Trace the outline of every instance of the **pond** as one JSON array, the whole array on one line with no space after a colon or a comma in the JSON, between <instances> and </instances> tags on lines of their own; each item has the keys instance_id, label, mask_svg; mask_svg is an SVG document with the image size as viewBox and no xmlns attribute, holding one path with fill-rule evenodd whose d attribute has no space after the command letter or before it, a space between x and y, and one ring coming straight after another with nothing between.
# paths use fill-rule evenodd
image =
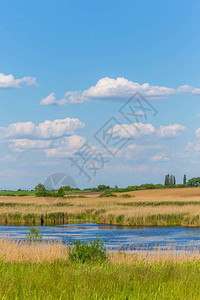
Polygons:
<instances>
[{"instance_id":1,"label":"pond","mask_svg":"<svg viewBox=\"0 0 200 300\"><path fill-rule=\"evenodd\" d=\"M200 228L169 227L143 227L134 228L119 226L115 226L91 224L73 224L60 226L51 227L45 226L36 228L41 228L42 240L61 241L65 244L70 243L74 240L80 240L83 242L87 240L89 242L97 237L103 240L107 249L110 250L129 250L131 251L139 249L144 249L155 250L158 246L164 249L171 247L178 249L186 249L190 250L196 248L200 249ZM12 239L18 239L23 240L26 234L28 234L30 227L24 226L0 226L0 238L7 236Z\"/></svg>"}]
</instances>

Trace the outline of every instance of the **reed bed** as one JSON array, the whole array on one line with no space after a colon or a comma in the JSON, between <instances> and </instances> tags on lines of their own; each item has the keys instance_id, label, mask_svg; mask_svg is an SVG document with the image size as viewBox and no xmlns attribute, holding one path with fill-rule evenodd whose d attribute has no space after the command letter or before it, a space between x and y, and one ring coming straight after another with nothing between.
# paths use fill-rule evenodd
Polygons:
<instances>
[{"instance_id":1,"label":"reed bed","mask_svg":"<svg viewBox=\"0 0 200 300\"><path fill-rule=\"evenodd\" d=\"M123 194L117 194L117 197L103 197L99 198L98 195L88 195L84 199L80 194L75 197L69 196L69 198L42 198L30 196L28 197L8 197L4 196L0 197L0 224L4 225L8 224L29 225L59 225L77 222L81 223L88 222L93 222L101 224L126 225L133 226L200 226L200 188L189 188L185 189L175 189L153 190L138 191L125 193L131 197L123 196Z\"/></svg>"},{"instance_id":2,"label":"reed bed","mask_svg":"<svg viewBox=\"0 0 200 300\"><path fill-rule=\"evenodd\" d=\"M50 241L43 241L39 243L32 243L30 244L26 242L18 240L12 240L7 237L0 240L0 256L2 261L7 262L28 262L35 263L48 262L52 262L58 260L64 260L68 261L68 249L67 251L68 244L66 245L59 241L52 242ZM106 263L111 264L119 264L132 265L140 263L149 264L172 263L178 263L182 264L188 262L200 262L200 253L199 249L195 245L190 251L183 247L181 249L177 250L173 245L169 244L163 248L159 246L154 250L151 251L147 250L137 249L133 251L117 251L107 252L107 259Z\"/></svg>"}]
</instances>

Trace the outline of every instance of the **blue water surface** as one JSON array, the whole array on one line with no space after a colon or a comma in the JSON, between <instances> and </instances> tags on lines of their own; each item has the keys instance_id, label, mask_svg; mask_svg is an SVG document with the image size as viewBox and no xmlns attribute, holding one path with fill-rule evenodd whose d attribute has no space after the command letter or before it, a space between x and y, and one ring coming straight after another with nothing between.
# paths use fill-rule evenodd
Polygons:
<instances>
[{"instance_id":1,"label":"blue water surface","mask_svg":"<svg viewBox=\"0 0 200 300\"><path fill-rule=\"evenodd\" d=\"M120 226L101 225L93 224L72 224L52 227L49 226L35 227L41 229L42 239L44 240L57 241L61 241L65 244L74 242L73 240L87 241L89 242L97 237L103 240L105 245L108 250L130 250L145 249L154 250L159 247L163 249L167 248L186 249L190 250L196 248L200 249L200 228L169 227L153 227L131 228ZM0 238L7 236L12 239L17 239L24 240L26 234L28 234L30 227L24 226L0 226Z\"/></svg>"}]
</instances>

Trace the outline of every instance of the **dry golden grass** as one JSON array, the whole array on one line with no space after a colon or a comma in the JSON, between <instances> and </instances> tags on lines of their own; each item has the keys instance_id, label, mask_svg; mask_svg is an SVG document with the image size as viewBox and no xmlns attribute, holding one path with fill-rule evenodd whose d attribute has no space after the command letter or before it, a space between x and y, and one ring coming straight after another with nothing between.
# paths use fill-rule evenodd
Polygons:
<instances>
[{"instance_id":1,"label":"dry golden grass","mask_svg":"<svg viewBox=\"0 0 200 300\"><path fill-rule=\"evenodd\" d=\"M169 250L163 250L159 247L158 249L152 252L144 251L135 251L134 253L120 252L114 252L109 254L108 257L109 261L113 264L121 264L132 265L137 263L140 262L148 264L157 264L170 262L177 263L182 263L195 261L199 261L200 259L200 255L199 250L195 249L191 251L190 252L183 249L184 250L173 250L167 249Z\"/></svg>"},{"instance_id":2,"label":"dry golden grass","mask_svg":"<svg viewBox=\"0 0 200 300\"><path fill-rule=\"evenodd\" d=\"M5 238L0 241L0 256L4 261L9 262L20 262L25 261L35 263L40 263L45 261L52 262L58 260L68 260L68 255L67 246L65 246L60 242L46 242L29 244L25 244L21 242L17 241L12 241ZM141 262L145 263L150 264L169 262L178 262L183 263L189 261L194 261L200 260L200 255L199 250L195 249L189 252L183 249L181 250L170 250L170 244L168 249L164 251L160 248L152 252L145 251L125 252L113 252L107 253L107 262L114 264L121 264L132 265Z\"/></svg>"},{"instance_id":3,"label":"dry golden grass","mask_svg":"<svg viewBox=\"0 0 200 300\"><path fill-rule=\"evenodd\" d=\"M4 260L8 262L13 262L28 261L32 262L39 263L43 261L47 261L51 262L60 259L67 259L68 255L67 254L67 248L63 246L64 245L60 242L56 242L52 243L52 242L45 243L25 244L21 242L17 241L12 241L8 239L4 238L5 239L0 240L0 257L3 257Z\"/></svg>"},{"instance_id":4,"label":"dry golden grass","mask_svg":"<svg viewBox=\"0 0 200 300\"><path fill-rule=\"evenodd\" d=\"M0 196L0 203L17 203L17 206L0 206L0 214L14 214L21 213L22 215L33 214L43 215L53 213L63 213L74 216L81 215L89 215L98 216L98 222L107 224L116 223L115 221L119 216L123 216L123 224L129 224L130 218L135 218L142 217L145 225L147 217L153 215L160 215L185 214L191 219L195 216L200 216L200 188L179 188L175 189L166 189L148 190L129 192L124 193L134 196L130 198L123 198L119 193L117 197L99 198L97 194L88 194L86 198L70 198L64 199L60 198L56 199L51 198L47 199L30 196L18 197ZM150 205L133 206L140 202L152 204ZM193 226L200 226L200 220L193 222ZM189 201L195 201L199 204L190 204ZM179 206L178 202L186 203L185 205ZM188 221L182 225L189 225L191 221ZM156 202L161 204L158 206L153 206ZM164 225L162 221L156 225ZM62 203L63 205L58 206L58 203ZM29 204L29 206L22 206L25 204ZM112 217L114 221L110 221ZM166 202L172 202L170 203L166 204ZM132 202L134 205L130 206Z\"/></svg>"}]
</instances>

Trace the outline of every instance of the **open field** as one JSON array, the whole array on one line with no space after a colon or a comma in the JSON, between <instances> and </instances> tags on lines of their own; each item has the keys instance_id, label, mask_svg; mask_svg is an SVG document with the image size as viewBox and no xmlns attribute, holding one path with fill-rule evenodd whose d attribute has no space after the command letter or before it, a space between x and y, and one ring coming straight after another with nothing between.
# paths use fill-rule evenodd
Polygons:
<instances>
[{"instance_id":1,"label":"open field","mask_svg":"<svg viewBox=\"0 0 200 300\"><path fill-rule=\"evenodd\" d=\"M123 197L123 194L118 193L116 197L98 197L100 194L89 194L83 198L79 197L69 196L66 198L46 198L30 196L16 197L0 196L0 224L50 225L63 224L75 222L94 222L104 224L108 224L129 225L134 226L138 225L155 226L200 226L200 188L177 188L175 189L144 190L124 193L130 196Z\"/></svg>"},{"instance_id":2,"label":"open field","mask_svg":"<svg viewBox=\"0 0 200 300\"><path fill-rule=\"evenodd\" d=\"M68 259L67 250L61 243L37 244L25 245L3 239L0 243L0 253L1 257L0 264L0 298L3 299L199 299L200 295L200 267L199 263L200 259L199 253L194 252L190 255L170 252L164 255L159 250L150 257L145 253L132 254L120 253L109 253L106 262L102 264L96 263L71 263Z\"/></svg>"}]
</instances>

